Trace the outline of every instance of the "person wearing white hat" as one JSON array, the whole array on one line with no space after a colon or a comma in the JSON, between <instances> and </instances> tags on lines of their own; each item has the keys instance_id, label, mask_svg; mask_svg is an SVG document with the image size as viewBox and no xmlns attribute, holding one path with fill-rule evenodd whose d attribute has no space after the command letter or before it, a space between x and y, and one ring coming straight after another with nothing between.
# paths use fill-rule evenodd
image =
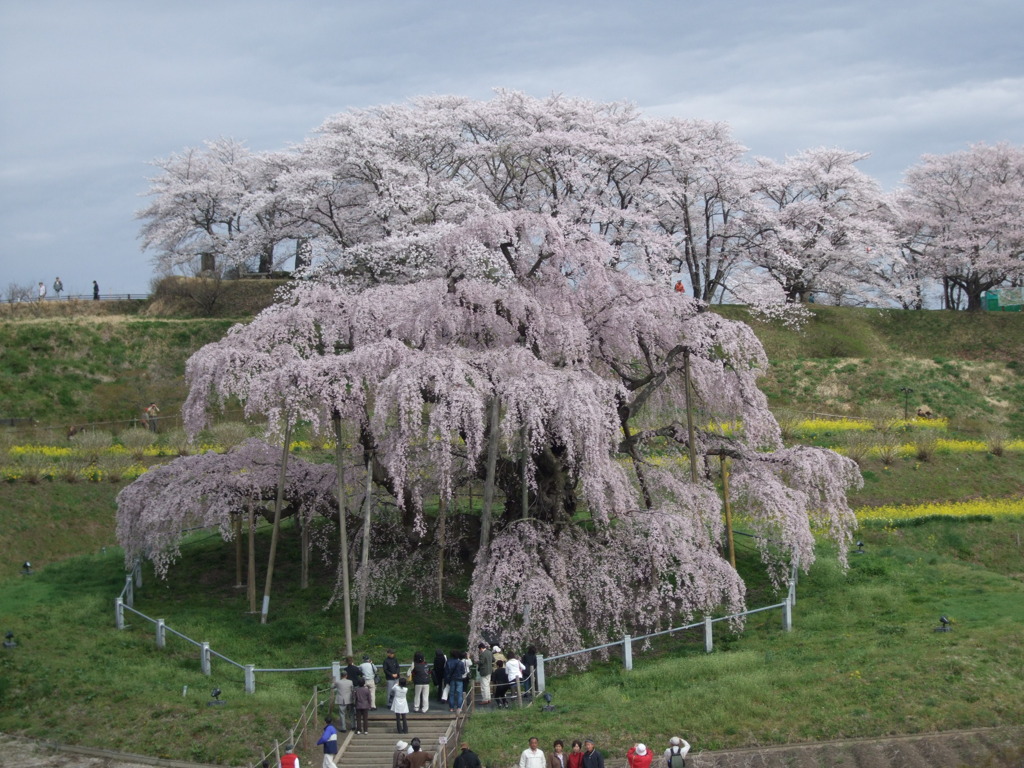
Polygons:
<instances>
[{"instance_id":1,"label":"person wearing white hat","mask_svg":"<svg viewBox=\"0 0 1024 768\"><path fill-rule=\"evenodd\" d=\"M685 768L685 757L691 749L690 744L680 737L674 736L669 741L670 747L665 751L664 756L665 761L668 768Z\"/></svg>"},{"instance_id":2,"label":"person wearing white hat","mask_svg":"<svg viewBox=\"0 0 1024 768\"><path fill-rule=\"evenodd\" d=\"M650 768L653 759L653 755L643 743L637 743L627 751L627 762L630 768Z\"/></svg>"},{"instance_id":3,"label":"person wearing white hat","mask_svg":"<svg viewBox=\"0 0 1024 768\"><path fill-rule=\"evenodd\" d=\"M498 645L495 645L492 647L493 659L496 663L498 661L507 662L507 658Z\"/></svg>"},{"instance_id":4,"label":"person wearing white hat","mask_svg":"<svg viewBox=\"0 0 1024 768\"><path fill-rule=\"evenodd\" d=\"M409 765L407 755L411 750L407 742L400 740L396 743L393 758L392 768L404 768Z\"/></svg>"}]
</instances>

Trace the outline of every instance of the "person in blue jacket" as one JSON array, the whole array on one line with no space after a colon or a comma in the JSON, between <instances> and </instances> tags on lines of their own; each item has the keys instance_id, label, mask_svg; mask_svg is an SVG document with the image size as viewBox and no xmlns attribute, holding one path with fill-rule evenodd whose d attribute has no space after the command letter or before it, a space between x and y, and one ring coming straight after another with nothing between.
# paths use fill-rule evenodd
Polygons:
<instances>
[{"instance_id":1,"label":"person in blue jacket","mask_svg":"<svg viewBox=\"0 0 1024 768\"><path fill-rule=\"evenodd\" d=\"M333 723L333 719L330 715L325 718L325 727L323 733L317 743L319 745L323 745L323 768L336 768L334 758L338 751L338 732Z\"/></svg>"}]
</instances>

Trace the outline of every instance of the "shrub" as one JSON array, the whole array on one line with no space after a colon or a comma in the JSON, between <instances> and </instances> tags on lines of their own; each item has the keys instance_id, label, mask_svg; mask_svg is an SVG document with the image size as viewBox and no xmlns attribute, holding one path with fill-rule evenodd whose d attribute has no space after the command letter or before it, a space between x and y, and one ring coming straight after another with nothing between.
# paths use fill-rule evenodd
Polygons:
<instances>
[{"instance_id":1,"label":"shrub","mask_svg":"<svg viewBox=\"0 0 1024 768\"><path fill-rule=\"evenodd\" d=\"M162 441L175 455L182 456L192 455L195 451L195 445L189 438L187 434L184 430L179 428L168 431L161 436Z\"/></svg>"},{"instance_id":2,"label":"shrub","mask_svg":"<svg viewBox=\"0 0 1024 768\"><path fill-rule=\"evenodd\" d=\"M1003 456L1006 449L1006 444L1009 436L1002 430L992 430L986 434L986 439L987 447L990 453L996 456Z\"/></svg>"},{"instance_id":3,"label":"shrub","mask_svg":"<svg viewBox=\"0 0 1024 768\"><path fill-rule=\"evenodd\" d=\"M157 435L148 429L136 427L122 432L119 439L121 443L127 451L134 459L139 460L145 455L146 449L150 448L157 440Z\"/></svg>"},{"instance_id":4,"label":"shrub","mask_svg":"<svg viewBox=\"0 0 1024 768\"><path fill-rule=\"evenodd\" d=\"M82 458L89 464L97 463L103 455L107 453L113 444L113 437L111 433L98 430L85 430L71 437L71 441Z\"/></svg>"},{"instance_id":5,"label":"shrub","mask_svg":"<svg viewBox=\"0 0 1024 768\"><path fill-rule=\"evenodd\" d=\"M240 422L222 422L212 427L210 432L214 442L222 447L226 451L242 443L249 438L249 431L246 425Z\"/></svg>"},{"instance_id":6,"label":"shrub","mask_svg":"<svg viewBox=\"0 0 1024 768\"><path fill-rule=\"evenodd\" d=\"M921 430L914 433L914 442L916 454L916 458L921 461L929 461L934 456L938 443L938 439L935 433L930 430Z\"/></svg>"}]
</instances>

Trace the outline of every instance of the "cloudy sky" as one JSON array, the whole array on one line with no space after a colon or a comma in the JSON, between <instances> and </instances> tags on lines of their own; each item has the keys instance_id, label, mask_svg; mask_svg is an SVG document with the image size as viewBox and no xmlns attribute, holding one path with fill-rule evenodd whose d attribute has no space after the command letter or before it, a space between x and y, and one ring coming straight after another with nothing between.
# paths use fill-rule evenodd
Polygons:
<instances>
[{"instance_id":1,"label":"cloudy sky","mask_svg":"<svg viewBox=\"0 0 1024 768\"><path fill-rule=\"evenodd\" d=\"M258 152L300 142L328 116L355 107L398 102L425 94L458 94L486 100L497 86L541 97L554 93L606 101L626 99L651 116L677 116L726 121L752 154L778 158L818 145L872 153L862 167L891 190L922 154L954 152L976 142L1024 144L1024 4L1016 0L856 0L622 1L358 0L180 0L158 3L151 0L0 0L0 298L10 283L31 284L61 276L69 293L87 293L95 278L105 293L147 292L153 272L149 255L140 251L134 214L142 205L153 160L218 137L236 137Z\"/></svg>"}]
</instances>

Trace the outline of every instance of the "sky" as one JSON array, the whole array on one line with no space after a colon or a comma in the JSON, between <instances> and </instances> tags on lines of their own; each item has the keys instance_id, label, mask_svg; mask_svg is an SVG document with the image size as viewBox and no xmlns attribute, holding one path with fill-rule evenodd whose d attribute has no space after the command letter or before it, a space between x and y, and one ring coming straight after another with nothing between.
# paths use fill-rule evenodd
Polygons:
<instances>
[{"instance_id":1,"label":"sky","mask_svg":"<svg viewBox=\"0 0 1024 768\"><path fill-rule=\"evenodd\" d=\"M140 251L138 219L156 160L220 137L242 140L254 151L277 150L302 142L328 117L346 110L407 101L417 96L449 94L487 100L497 88L635 104L644 115L725 121L753 156L781 159L805 149L827 145L871 154L860 167L892 191L923 154L946 154L979 142L1024 144L1024 4L1016 0L756 0L566 1L414 0L216 0L161 2L150 0L0 0L0 299L11 285L51 284L58 275L69 294L87 294L96 279L103 293L146 293L154 276L151 254Z\"/></svg>"}]
</instances>

